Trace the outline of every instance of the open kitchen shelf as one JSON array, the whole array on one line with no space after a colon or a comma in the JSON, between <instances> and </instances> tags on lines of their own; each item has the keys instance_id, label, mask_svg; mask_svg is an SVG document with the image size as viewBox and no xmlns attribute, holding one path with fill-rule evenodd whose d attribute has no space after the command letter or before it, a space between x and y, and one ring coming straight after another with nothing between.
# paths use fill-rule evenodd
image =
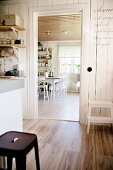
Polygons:
<instances>
[{"instance_id":1,"label":"open kitchen shelf","mask_svg":"<svg viewBox=\"0 0 113 170\"><path fill-rule=\"evenodd\" d=\"M11 48L9 47L16 48L25 48L25 46L20 44L0 44L0 48L1 47L7 48L5 47Z\"/></svg>"},{"instance_id":2,"label":"open kitchen shelf","mask_svg":"<svg viewBox=\"0 0 113 170\"><path fill-rule=\"evenodd\" d=\"M24 31L26 29L24 27L20 26L0 26L0 31L12 31L12 29L14 29L18 31Z\"/></svg>"},{"instance_id":3,"label":"open kitchen shelf","mask_svg":"<svg viewBox=\"0 0 113 170\"><path fill-rule=\"evenodd\" d=\"M0 31L13 31L16 36L17 39L19 39L18 35L18 31L23 31L26 29L22 26L0 26ZM12 48L10 47L15 48L25 48L25 46L20 44L0 44L0 47L3 48Z\"/></svg>"}]
</instances>

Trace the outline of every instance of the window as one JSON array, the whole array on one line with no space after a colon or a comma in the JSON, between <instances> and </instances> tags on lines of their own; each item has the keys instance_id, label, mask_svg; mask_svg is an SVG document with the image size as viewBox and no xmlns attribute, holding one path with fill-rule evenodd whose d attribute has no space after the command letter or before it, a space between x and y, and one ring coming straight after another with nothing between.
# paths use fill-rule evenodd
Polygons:
<instances>
[{"instance_id":1,"label":"window","mask_svg":"<svg viewBox=\"0 0 113 170\"><path fill-rule=\"evenodd\" d=\"M65 45L67 46L59 46L58 49L59 62L60 64L59 69L60 73L78 73L78 67L77 69L76 65L80 65L80 45L76 46L72 45L74 46L69 46Z\"/></svg>"}]
</instances>

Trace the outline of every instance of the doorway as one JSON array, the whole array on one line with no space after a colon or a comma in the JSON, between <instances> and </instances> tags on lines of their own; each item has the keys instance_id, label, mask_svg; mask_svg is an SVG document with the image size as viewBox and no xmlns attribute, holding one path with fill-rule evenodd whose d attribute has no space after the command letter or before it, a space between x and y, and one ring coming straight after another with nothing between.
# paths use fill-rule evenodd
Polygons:
<instances>
[{"instance_id":1,"label":"doorway","mask_svg":"<svg viewBox=\"0 0 113 170\"><path fill-rule=\"evenodd\" d=\"M65 84L67 93L63 99L61 98L56 97L55 100L49 100L48 102L48 97L44 102L44 97L40 95L38 98L38 113L39 117L49 119L67 120L72 121L79 121L79 112L80 90L80 76L81 54L81 35L80 35L78 39L73 37L72 39L71 36L71 30L69 33L69 30L64 28L61 30L52 30L47 26L46 25L44 30L42 27L44 21L45 25L50 22L49 21L45 19L47 18L51 19L51 17L54 17L55 22L59 21L60 19L64 21L66 17L66 24L71 19L75 19L76 17L76 22L80 22L80 27L78 26L80 33L81 34L82 17L82 13L79 12L79 13L67 15L49 16L40 16L39 18L39 22L41 19L42 23L38 23L39 27L38 30L39 34L38 38L38 44L41 44L41 49L39 46L39 54L42 47L41 53L45 53L47 49L52 49L52 59L47 61L43 55L43 59L38 58L38 75L44 76L45 69L46 69L51 66L55 68L54 73L54 77L57 77L63 75L63 78L65 75L66 80ZM63 40L62 41L61 36L63 36ZM74 18L70 18L70 16L73 17L74 15ZM53 37L57 37L57 39L53 38ZM61 40L58 40L59 36ZM65 36L67 39L64 38L64 34ZM40 26L41 24L41 28L40 30ZM55 24L50 23L53 25ZM61 22L60 25L62 25ZM42 32L39 31L41 30ZM41 59L41 64L40 62Z\"/></svg>"},{"instance_id":2,"label":"doorway","mask_svg":"<svg viewBox=\"0 0 113 170\"><path fill-rule=\"evenodd\" d=\"M29 32L30 34L28 48L28 67L29 71L28 80L28 98L27 105L28 109L27 114L28 112L27 117L34 118L38 118L38 110L37 90L38 86L37 65L37 55L38 57L37 50L37 36L38 38L37 31L37 18L38 16L57 15L74 13L78 11L81 11L83 15L82 28L82 40L81 45L82 43L81 49L82 47L81 60L82 58L81 67L81 75L80 98L79 102L80 106L79 107L80 119L80 123L86 124L86 113L84 112L88 103L88 78L86 68L88 66L90 57L89 56L89 48L86 48L90 46L90 35L89 37L90 29L90 24L89 7L87 3L83 4L80 4L67 6L62 5L60 6L53 6L52 9L48 7L34 7L29 9ZM84 85L85 83L85 87Z\"/></svg>"}]
</instances>

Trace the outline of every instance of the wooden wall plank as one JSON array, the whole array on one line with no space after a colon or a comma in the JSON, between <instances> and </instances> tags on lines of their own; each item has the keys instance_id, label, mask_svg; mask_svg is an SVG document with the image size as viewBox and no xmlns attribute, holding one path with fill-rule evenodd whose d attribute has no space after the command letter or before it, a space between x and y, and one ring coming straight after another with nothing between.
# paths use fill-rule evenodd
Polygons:
<instances>
[{"instance_id":1,"label":"wooden wall plank","mask_svg":"<svg viewBox=\"0 0 113 170\"><path fill-rule=\"evenodd\" d=\"M88 34L89 36L88 41L87 39L87 35L83 35L83 42L85 42L85 46L84 46L82 58L83 62L82 74L82 79L85 85L85 92L84 89L84 85L80 85L83 87L81 87L82 91L81 90L82 97L81 101L82 105L81 110L82 114L84 111L84 114L82 118L82 122L84 122L85 118L86 118L85 109L87 105L88 97L88 93L89 91L89 99L95 98L100 100L101 99L109 100L112 98L113 100L113 94L111 93L113 85L113 65L112 56L113 42L109 45L108 49L103 47L97 44L97 48L98 52L96 57L96 50L95 39L91 38L92 35L89 34L90 33L92 34L92 31L87 32L87 31L83 34ZM19 0L13 0L5 2L4 2L3 9L0 10L2 12L1 15L4 14L14 13L14 12L23 17L25 22L26 27L28 28L29 21L29 17L28 13L29 9L32 5L32 3L28 0L29 1L23 0L25 1ZM52 6L60 5L58 6L63 5L62 6L67 4L68 8L68 4L85 3L89 1L85 0L49 0L40 0L36 1L34 0L33 6L37 6L37 2L38 2L38 6L49 6L54 5ZM104 8L113 8L113 0L91 0L92 4L91 8L91 12L97 8L96 4L98 1L98 8L102 7L104 3ZM21 52L26 59L26 60L30 60L26 57L28 56L29 48L29 33L28 29L25 33L25 37L24 38L28 46L24 52ZM87 66L88 66L91 65L93 69L92 73L90 75L90 79L88 79L89 74L87 72ZM83 23L83 28L84 27L86 28L88 24L87 21L87 15L89 18L89 13L90 12L86 11L86 23ZM91 17L91 23L93 24L90 29L94 30L93 25L95 25L95 19ZM112 19L109 23L109 29L112 29L113 21ZM90 80L90 90L88 91L88 80ZM103 16L112 16L112 14L108 13L107 13ZM112 33L109 33L109 37L113 37ZM25 62L27 61L23 60L23 64L27 64ZM92 42L89 47L89 41L90 43L92 39ZM104 36L104 33L102 32L101 36ZM97 71L96 68L96 62L97 64ZM96 92L96 97L95 94L95 90ZM96 81L96 85L95 87L95 83ZM102 41L105 42L105 40ZM90 49L87 48L90 47ZM30 3L25 3L28 2Z\"/></svg>"},{"instance_id":2,"label":"wooden wall plank","mask_svg":"<svg viewBox=\"0 0 113 170\"><path fill-rule=\"evenodd\" d=\"M110 2L109 0L108 1L106 0L103 0L103 5L106 10L108 8L109 10L110 7L109 1Z\"/></svg>"},{"instance_id":3,"label":"wooden wall plank","mask_svg":"<svg viewBox=\"0 0 113 170\"><path fill-rule=\"evenodd\" d=\"M109 7L112 8L113 6L113 0L109 0Z\"/></svg>"},{"instance_id":4,"label":"wooden wall plank","mask_svg":"<svg viewBox=\"0 0 113 170\"><path fill-rule=\"evenodd\" d=\"M8 8L10 14L15 14L19 15L19 8L18 4L12 4L14 5L9 5Z\"/></svg>"},{"instance_id":5,"label":"wooden wall plank","mask_svg":"<svg viewBox=\"0 0 113 170\"><path fill-rule=\"evenodd\" d=\"M79 3L88 3L88 0L79 0Z\"/></svg>"},{"instance_id":6,"label":"wooden wall plank","mask_svg":"<svg viewBox=\"0 0 113 170\"><path fill-rule=\"evenodd\" d=\"M43 0L38 0L38 6L47 6L46 0L41 1Z\"/></svg>"},{"instance_id":7,"label":"wooden wall plank","mask_svg":"<svg viewBox=\"0 0 113 170\"><path fill-rule=\"evenodd\" d=\"M2 11L1 16L6 15L8 15L9 12L8 5L3 5L2 8L3 8Z\"/></svg>"},{"instance_id":8,"label":"wooden wall plank","mask_svg":"<svg viewBox=\"0 0 113 170\"><path fill-rule=\"evenodd\" d=\"M58 1L60 0L53 0L53 5L63 5L64 4L65 5L66 4L66 0Z\"/></svg>"},{"instance_id":9,"label":"wooden wall plank","mask_svg":"<svg viewBox=\"0 0 113 170\"><path fill-rule=\"evenodd\" d=\"M91 10L90 18L91 22L90 29L90 47L89 47L91 52L90 53L91 55L90 56L89 63L92 68L92 72L88 74L90 74L90 83L89 88L90 86L89 91L89 100L95 100L96 90L96 70L97 72L96 68L97 70L96 65L96 57L97 59L96 52L96 18L95 20L96 15L94 14L96 14L95 10ZM97 1L91 1L91 8L96 9L97 9Z\"/></svg>"},{"instance_id":10,"label":"wooden wall plank","mask_svg":"<svg viewBox=\"0 0 113 170\"><path fill-rule=\"evenodd\" d=\"M82 30L85 30L83 31L82 32L82 45L83 49L82 47L81 62L81 80L82 84L81 82L80 93L81 94L80 101L80 105L81 105L80 109L80 113L83 113L81 114L80 115L80 119L81 123L86 123L87 119L87 115L86 110L88 103L88 75L87 68L89 64L89 59L90 55L89 54L89 50L90 36L86 36L89 35L90 31L89 22L90 22L90 18L88 14L89 13L89 9L88 8L86 9L85 7L83 15L83 20L84 22L82 24Z\"/></svg>"},{"instance_id":11,"label":"wooden wall plank","mask_svg":"<svg viewBox=\"0 0 113 170\"><path fill-rule=\"evenodd\" d=\"M22 18L24 18L24 26L26 29L27 23L27 9L26 4L19 4L18 8L19 12L19 16ZM24 32L20 32L21 35L21 33L24 34L22 33ZM24 33L25 35L25 31ZM23 36L24 36L24 35L23 35Z\"/></svg>"},{"instance_id":12,"label":"wooden wall plank","mask_svg":"<svg viewBox=\"0 0 113 170\"><path fill-rule=\"evenodd\" d=\"M72 4L75 3L79 3L79 0L73 0Z\"/></svg>"},{"instance_id":13,"label":"wooden wall plank","mask_svg":"<svg viewBox=\"0 0 113 170\"><path fill-rule=\"evenodd\" d=\"M113 32L109 32L110 41L109 39L110 44L108 50L108 71L107 76L108 74L107 79L107 99L113 101L113 93L112 95L113 87L113 59L112 55L113 47ZM113 30L113 19L110 19L109 22L109 26L108 24L109 30ZM111 0L109 0L109 4L108 8L111 9L112 9L113 5L113 1ZM113 18L113 11L112 11L110 12L109 13L109 17Z\"/></svg>"},{"instance_id":14,"label":"wooden wall plank","mask_svg":"<svg viewBox=\"0 0 113 170\"><path fill-rule=\"evenodd\" d=\"M46 0L47 6L49 6L53 5L53 0Z\"/></svg>"},{"instance_id":15,"label":"wooden wall plank","mask_svg":"<svg viewBox=\"0 0 113 170\"><path fill-rule=\"evenodd\" d=\"M67 4L73 4L74 2L74 0L67 0ZM77 4L78 2L78 0L77 0Z\"/></svg>"},{"instance_id":16,"label":"wooden wall plank","mask_svg":"<svg viewBox=\"0 0 113 170\"><path fill-rule=\"evenodd\" d=\"M31 0L33 1L28 1L27 4L29 7L36 7L38 4L38 0Z\"/></svg>"},{"instance_id":17,"label":"wooden wall plank","mask_svg":"<svg viewBox=\"0 0 113 170\"><path fill-rule=\"evenodd\" d=\"M107 81L107 98L106 96L107 100L113 101L113 93L112 95L113 87L113 59L111 55L113 51L113 43L111 43L110 47L109 45L108 54L109 55L108 62L108 66Z\"/></svg>"}]
</instances>

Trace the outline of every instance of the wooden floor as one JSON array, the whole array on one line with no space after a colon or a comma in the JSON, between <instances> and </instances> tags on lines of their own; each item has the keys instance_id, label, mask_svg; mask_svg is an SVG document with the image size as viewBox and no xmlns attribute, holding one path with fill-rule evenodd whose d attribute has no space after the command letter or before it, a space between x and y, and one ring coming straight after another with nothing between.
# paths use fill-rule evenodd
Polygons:
<instances>
[{"instance_id":1,"label":"wooden floor","mask_svg":"<svg viewBox=\"0 0 113 170\"><path fill-rule=\"evenodd\" d=\"M38 139L39 143L39 150L40 160L41 170L113 170L113 135L111 131L110 127L104 126L91 126L90 134L86 134L86 127L82 125L82 126L77 122L60 121L52 120L38 119L40 120L24 120L24 131L25 131L37 134ZM28 155L27 162L27 170L35 170L35 164L34 153L33 151Z\"/></svg>"},{"instance_id":2,"label":"wooden floor","mask_svg":"<svg viewBox=\"0 0 113 170\"><path fill-rule=\"evenodd\" d=\"M64 120L79 121L79 94L77 93L68 93L63 100L59 99L58 99L54 101L50 101L48 102L49 101L44 102L43 100L39 100L38 105L38 111L39 117L48 118L50 118L60 120Z\"/></svg>"}]
</instances>

